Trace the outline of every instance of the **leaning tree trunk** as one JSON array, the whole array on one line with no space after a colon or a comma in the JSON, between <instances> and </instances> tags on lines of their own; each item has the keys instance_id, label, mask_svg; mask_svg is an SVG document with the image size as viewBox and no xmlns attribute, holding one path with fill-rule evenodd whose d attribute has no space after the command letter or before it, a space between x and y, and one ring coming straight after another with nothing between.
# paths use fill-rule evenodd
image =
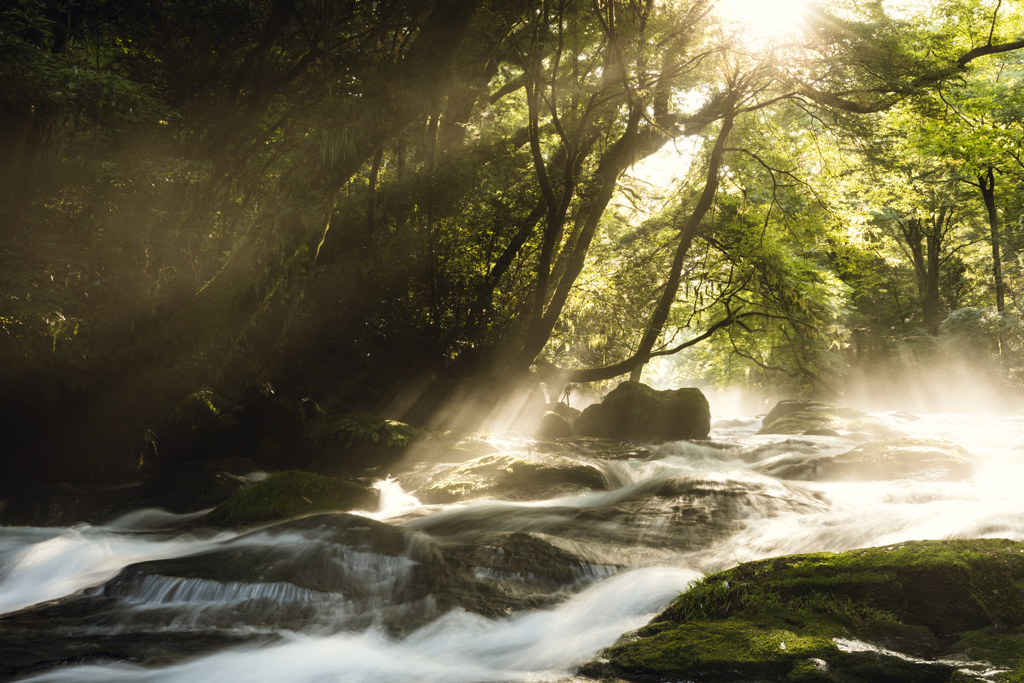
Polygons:
<instances>
[{"instance_id":1,"label":"leaning tree trunk","mask_svg":"<svg viewBox=\"0 0 1024 683\"><path fill-rule=\"evenodd\" d=\"M679 241L668 278L664 287L661 298L651 318L648 328L633 357L638 362L631 371L630 381L639 381L642 374L643 367L650 358L654 345L660 337L673 305L679 288L684 260L703 219L711 207L719 185L719 172L724 154L726 142L733 126L735 114L733 98L709 158L709 164L705 186L703 192L681 231Z\"/></svg>"}]
</instances>

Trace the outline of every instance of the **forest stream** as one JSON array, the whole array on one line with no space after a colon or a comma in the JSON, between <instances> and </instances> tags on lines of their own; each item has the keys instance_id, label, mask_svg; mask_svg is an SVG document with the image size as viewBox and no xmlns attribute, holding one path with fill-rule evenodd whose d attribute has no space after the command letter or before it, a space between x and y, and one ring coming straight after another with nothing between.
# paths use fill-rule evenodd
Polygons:
<instances>
[{"instance_id":1,"label":"forest stream","mask_svg":"<svg viewBox=\"0 0 1024 683\"><path fill-rule=\"evenodd\" d=\"M716 418L707 442L673 442L641 448L591 440L541 441L491 436L488 441L501 453L541 452L572 457L599 469L608 490L536 489L536 495L425 505L416 495L453 464L420 462L395 478L379 481L380 505L376 513L323 513L241 532L200 529L189 523L197 517L142 509L102 526L79 525L68 528L1 527L0 537L0 678L43 682L134 681L463 682L575 680L577 669L627 632L642 626L703 574L755 559L806 552L850 550L920 539L997 538L1024 540L1024 504L1019 495L1024 479L1024 417L969 414L917 415L885 412L871 417L907 437L950 439L970 451L979 465L966 478L919 470L908 478L826 481L811 464L859 445L846 437L759 434L760 418Z\"/></svg>"}]
</instances>

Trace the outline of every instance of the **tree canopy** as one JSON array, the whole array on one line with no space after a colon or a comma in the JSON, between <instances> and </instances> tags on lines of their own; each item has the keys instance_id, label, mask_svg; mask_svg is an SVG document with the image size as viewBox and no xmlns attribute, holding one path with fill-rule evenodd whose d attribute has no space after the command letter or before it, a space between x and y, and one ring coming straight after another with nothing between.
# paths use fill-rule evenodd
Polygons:
<instances>
[{"instance_id":1,"label":"tree canopy","mask_svg":"<svg viewBox=\"0 0 1024 683\"><path fill-rule=\"evenodd\" d=\"M1020 7L993 0L779 2L776 17L759 16L744 0L453 0L314 3L290 0L162 2L15 0L0 10L0 385L0 426L14 453L49 453L30 468L79 468L89 476L129 473L200 396L227 406L254 391L273 391L338 407L381 410L443 424L442 406L458 397L491 402L522 382L680 382L838 397L875 378L957 356L1003 386L1017 386L1024 362L1017 310L1021 287L1024 18Z\"/></svg>"}]
</instances>

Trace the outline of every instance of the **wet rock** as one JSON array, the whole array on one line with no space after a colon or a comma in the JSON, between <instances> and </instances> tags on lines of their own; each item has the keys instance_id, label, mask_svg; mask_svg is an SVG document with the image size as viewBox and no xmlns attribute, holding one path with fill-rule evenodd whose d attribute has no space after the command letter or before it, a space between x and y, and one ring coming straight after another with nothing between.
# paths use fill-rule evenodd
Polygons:
<instances>
[{"instance_id":1,"label":"wet rock","mask_svg":"<svg viewBox=\"0 0 1024 683\"><path fill-rule=\"evenodd\" d=\"M807 400L791 399L782 399L762 419L763 426L766 426L792 413L817 408L834 408L832 404L825 403Z\"/></svg>"},{"instance_id":2,"label":"wet rock","mask_svg":"<svg viewBox=\"0 0 1024 683\"><path fill-rule=\"evenodd\" d=\"M151 667L245 641L256 646L277 639L281 630L326 633L376 627L400 637L458 608L493 618L526 608L549 606L565 595L616 571L619 567L582 543L527 532L485 534L463 542L439 541L416 531L349 514L320 514L277 524L226 541L205 552L186 557L145 562L129 566L99 588L0 617L0 678L78 662L130 661Z\"/></svg>"},{"instance_id":3,"label":"wet rock","mask_svg":"<svg viewBox=\"0 0 1024 683\"><path fill-rule=\"evenodd\" d=\"M570 456L539 453L518 452L490 455L468 461L446 472L428 486L416 493L426 503L448 503L470 498L495 497L506 499L538 499L549 498L562 493L577 492L581 490L602 490L607 488L607 483L602 473L594 465Z\"/></svg>"},{"instance_id":4,"label":"wet rock","mask_svg":"<svg viewBox=\"0 0 1024 683\"><path fill-rule=\"evenodd\" d=\"M902 436L898 431L857 409L810 401L785 400L779 402L763 419L763 426L758 434L827 435L842 435L855 432L870 434L875 438Z\"/></svg>"},{"instance_id":5,"label":"wet rock","mask_svg":"<svg viewBox=\"0 0 1024 683\"><path fill-rule=\"evenodd\" d=\"M438 544L415 532L347 514L327 514L293 520L230 540L207 552L181 558L140 563L128 567L97 590L35 606L0 618L0 670L31 671L81 660L127 660L152 666L234 642L260 643L278 637L279 629L332 631L381 625L397 634L407 633L455 607L508 609L485 601L473 587L483 587L467 568L446 561Z\"/></svg>"},{"instance_id":6,"label":"wet rock","mask_svg":"<svg viewBox=\"0 0 1024 683\"><path fill-rule=\"evenodd\" d=\"M909 478L924 481L958 481L972 475L976 471L978 460L964 448L953 442L943 439L931 439L902 437L869 442L848 452L836 455L818 454L793 454L764 461L757 469L766 474L785 479L822 480L839 479L871 480Z\"/></svg>"},{"instance_id":7,"label":"wet rock","mask_svg":"<svg viewBox=\"0 0 1024 683\"><path fill-rule=\"evenodd\" d=\"M571 424L583 411L573 408L564 402L559 401L548 403L545 408L545 412L553 412L563 417Z\"/></svg>"},{"instance_id":8,"label":"wet rock","mask_svg":"<svg viewBox=\"0 0 1024 683\"><path fill-rule=\"evenodd\" d=\"M585 540L595 527L604 536L609 536L613 527L621 528L620 541L641 545L687 550L705 547L716 539L723 539L741 530L752 516L765 517L794 512L806 513L826 510L828 506L818 494L799 486L757 475L739 472L708 472L698 476L676 476L648 481L623 492L623 496L602 506L582 509L575 520L580 526L578 531L562 534Z\"/></svg>"},{"instance_id":9,"label":"wet rock","mask_svg":"<svg viewBox=\"0 0 1024 683\"><path fill-rule=\"evenodd\" d=\"M273 474L249 488L237 492L202 518L201 522L214 526L250 526L319 512L335 510L374 509L377 504L377 494L372 490L353 482L299 471L285 471Z\"/></svg>"},{"instance_id":10,"label":"wet rock","mask_svg":"<svg viewBox=\"0 0 1024 683\"><path fill-rule=\"evenodd\" d=\"M735 457L751 463L767 462L781 455L793 456L796 461L806 457L815 458L827 447L823 440L818 438L806 438L800 435L780 441L758 444L754 446L734 448Z\"/></svg>"},{"instance_id":11,"label":"wet rock","mask_svg":"<svg viewBox=\"0 0 1024 683\"><path fill-rule=\"evenodd\" d=\"M707 400L699 389L689 388L665 391L658 391L644 384L635 382L624 382L606 396L601 403L588 406L573 424L576 434L622 440L629 439L657 439L670 440L706 438L710 430L710 410Z\"/></svg>"},{"instance_id":12,"label":"wet rock","mask_svg":"<svg viewBox=\"0 0 1024 683\"><path fill-rule=\"evenodd\" d=\"M584 675L606 680L660 681L669 680L718 681L777 680L800 681L965 681L1006 674L1020 675L1022 646L1015 630L1024 625L1024 544L998 539L925 541L848 552L790 556L749 563L703 578L648 625L626 636L581 670Z\"/></svg>"},{"instance_id":13,"label":"wet rock","mask_svg":"<svg viewBox=\"0 0 1024 683\"><path fill-rule=\"evenodd\" d=\"M472 568L479 575L499 577L512 577L522 580L539 581L556 586L570 585L579 581L608 575L624 565L614 558L576 541L535 532L512 532L484 537L474 543L463 545L456 555L461 563Z\"/></svg>"},{"instance_id":14,"label":"wet rock","mask_svg":"<svg viewBox=\"0 0 1024 683\"><path fill-rule=\"evenodd\" d=\"M570 438L576 435L569 420L560 414L553 412L547 412L542 416L541 420L534 433L537 438Z\"/></svg>"},{"instance_id":15,"label":"wet rock","mask_svg":"<svg viewBox=\"0 0 1024 683\"><path fill-rule=\"evenodd\" d=\"M819 494L799 485L752 473L732 471L703 473L699 476L677 476L654 479L589 498L585 505L518 507L513 511L501 503L469 509L464 513L440 514L415 520L415 527L433 536L466 542L481 528L493 531L527 531L561 537L602 548L607 564L635 564L667 558L679 552L704 548L741 531L752 518L770 517L778 514L823 512L829 507Z\"/></svg>"},{"instance_id":16,"label":"wet rock","mask_svg":"<svg viewBox=\"0 0 1024 683\"><path fill-rule=\"evenodd\" d=\"M822 428L818 428L816 429L810 429L803 432L803 435L810 436L828 436L841 437L842 435L837 431L832 429Z\"/></svg>"}]
</instances>

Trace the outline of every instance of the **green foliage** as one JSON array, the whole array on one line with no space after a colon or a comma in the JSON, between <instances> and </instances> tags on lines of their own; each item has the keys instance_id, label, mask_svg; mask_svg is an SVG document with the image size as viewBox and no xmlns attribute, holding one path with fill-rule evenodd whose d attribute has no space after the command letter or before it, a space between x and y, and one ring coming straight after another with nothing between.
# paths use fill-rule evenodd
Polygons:
<instances>
[{"instance_id":1,"label":"green foliage","mask_svg":"<svg viewBox=\"0 0 1024 683\"><path fill-rule=\"evenodd\" d=\"M973 0L946 0L892 17L886 3L839 2L819 7L795 33L758 39L755 28L678 2L613 3L602 9L580 0L540 5L480 3L283 3L272 0L215 0L204 3L54 3L47 0L11 0L0 9L0 203L24 180L34 202L13 226L1 225L0 312L0 357L12 375L7 386L31 384L32 371L109 391L107 413L124 420L122 451L204 386L239 394L268 376L328 405L385 405L412 375L429 379L524 373L543 342L545 359L572 369L611 365L631 357L649 327L681 233L703 192L712 144L731 101L739 103L713 203L681 265L682 281L654 351L668 351L726 319L732 323L684 355L653 362L646 372L666 384L712 383L808 394L841 392L851 364L897 366L910 348L922 357L945 344L924 338L922 327L959 310L991 306L990 250L979 199L970 185L983 169L996 168L1007 292L1020 291L1021 196L1022 72L1016 50L957 64L970 50L1020 35L1021 11ZM927 220L946 208L956 213L940 251L940 304L925 314L918 264L898 231L900 220ZM967 336L956 317L945 327L950 349L964 340L1015 379L1023 366L1013 325L1016 303L1011 295L999 329L977 324ZM317 439L402 447L405 433L384 420L344 418L324 425ZM456 36L451 13L464 9L473 17ZM53 406L74 394L61 387ZM661 173L642 166L657 156Z\"/></svg>"},{"instance_id":2,"label":"green foliage","mask_svg":"<svg viewBox=\"0 0 1024 683\"><path fill-rule=\"evenodd\" d=\"M237 493L203 517L205 523L215 526L250 526L317 512L357 509L366 509L375 505L376 499L374 492L351 482L299 471L285 471L272 474L265 479Z\"/></svg>"},{"instance_id":3,"label":"green foliage","mask_svg":"<svg viewBox=\"0 0 1024 683\"><path fill-rule=\"evenodd\" d=\"M86 59L75 59L70 52L54 51L52 46L68 29L55 23L56 15L42 0L11 0L0 12L0 87L5 102L27 104L50 113L73 111L76 116L86 115L97 121L135 123L167 117L171 114L149 86L133 81L118 73L96 68Z\"/></svg>"},{"instance_id":4,"label":"green foliage","mask_svg":"<svg viewBox=\"0 0 1024 683\"><path fill-rule=\"evenodd\" d=\"M408 444L411 432L408 426L398 421L382 419L370 413L353 413L332 416L322 419L309 438L314 445L321 445L330 440L341 442L346 448L351 446L358 441L369 442L387 447L403 447Z\"/></svg>"}]
</instances>

